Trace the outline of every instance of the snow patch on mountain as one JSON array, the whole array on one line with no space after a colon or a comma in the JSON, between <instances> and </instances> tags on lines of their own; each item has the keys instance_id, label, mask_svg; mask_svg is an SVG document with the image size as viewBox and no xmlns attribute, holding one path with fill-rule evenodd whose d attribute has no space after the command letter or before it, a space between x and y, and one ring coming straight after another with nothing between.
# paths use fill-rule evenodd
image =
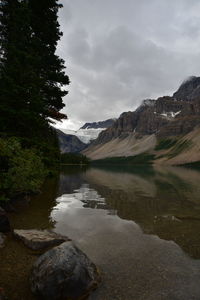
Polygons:
<instances>
[{"instance_id":1,"label":"snow patch on mountain","mask_svg":"<svg viewBox=\"0 0 200 300\"><path fill-rule=\"evenodd\" d=\"M179 112L174 113L176 112L172 112L162 113L161 116L168 117L172 117L173 118L177 116L179 114L180 114L181 111L177 111Z\"/></svg>"}]
</instances>

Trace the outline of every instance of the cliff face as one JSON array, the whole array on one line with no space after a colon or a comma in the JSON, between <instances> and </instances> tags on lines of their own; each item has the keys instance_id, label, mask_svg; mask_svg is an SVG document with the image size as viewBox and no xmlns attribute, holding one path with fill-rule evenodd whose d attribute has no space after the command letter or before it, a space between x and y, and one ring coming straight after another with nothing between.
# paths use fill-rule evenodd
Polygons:
<instances>
[{"instance_id":1,"label":"cliff face","mask_svg":"<svg viewBox=\"0 0 200 300\"><path fill-rule=\"evenodd\" d=\"M116 139L120 140L124 140L130 135L134 136L136 140L138 140L145 136L154 135L159 139L169 137L176 137L185 135L192 131L197 125L200 125L200 77L192 77L181 85L179 89L174 93L172 97L167 96L161 97L156 100L144 100L140 106L135 111L122 113L119 118L115 121L113 125L106 130L102 131L99 136L89 147L86 151L85 154L91 157L93 150L97 150L98 146L102 148L105 144L110 143ZM100 158L100 151L97 152L99 153L96 158ZM126 149L124 149L124 154L126 156ZM107 154L109 157L109 152L107 148ZM117 156L122 155L121 151Z\"/></svg>"},{"instance_id":2,"label":"cliff face","mask_svg":"<svg viewBox=\"0 0 200 300\"><path fill-rule=\"evenodd\" d=\"M195 126L200 123L199 121L200 111L200 101L197 99L189 102L185 101L178 101L171 97L163 97L158 99L151 105L145 105L143 108L143 104L136 111L132 112L126 112L120 115L120 116L111 127L106 130L101 132L98 138L94 142L95 145L105 143L115 138L134 132L139 135L146 135L155 134L160 136L174 136L188 133Z\"/></svg>"}]
</instances>

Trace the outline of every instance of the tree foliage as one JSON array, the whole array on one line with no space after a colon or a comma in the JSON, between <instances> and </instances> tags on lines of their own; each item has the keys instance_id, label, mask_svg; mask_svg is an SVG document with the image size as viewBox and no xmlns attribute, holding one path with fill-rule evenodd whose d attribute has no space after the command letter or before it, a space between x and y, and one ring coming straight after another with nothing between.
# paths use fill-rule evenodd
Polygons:
<instances>
[{"instance_id":1,"label":"tree foliage","mask_svg":"<svg viewBox=\"0 0 200 300\"><path fill-rule=\"evenodd\" d=\"M62 34L60 32L57 14L60 6L57 0L42 0L38 1L32 0L2 0L0 6L0 28L1 44L0 55L1 59L0 68L0 83L1 97L0 112L1 114L0 127L2 131L19 136L28 136L39 133L41 127L48 127L49 118L59 120L67 116L58 112L64 107L63 98L67 93L62 87L69 84L69 79L65 72L64 61L55 54L56 50L57 44Z\"/></svg>"},{"instance_id":2,"label":"tree foliage","mask_svg":"<svg viewBox=\"0 0 200 300\"><path fill-rule=\"evenodd\" d=\"M21 145L19 140L16 138L2 139L1 137L0 142L0 167L1 171L0 176L0 200L5 200L18 194L21 194L25 192L37 192L40 186L43 181L46 174L45 168L40 156L36 150L32 149L23 149Z\"/></svg>"},{"instance_id":3,"label":"tree foliage","mask_svg":"<svg viewBox=\"0 0 200 300\"><path fill-rule=\"evenodd\" d=\"M49 124L54 120L60 120L67 117L59 111L64 107L63 98L68 92L63 87L69 84L69 79L65 72L65 67L64 62L56 53L57 44L62 34L60 31L58 20L58 11L61 6L58 0L1 0L0 3L0 167L3 171L1 175L0 194L5 195L27 191L33 191L37 189L44 175L44 167L47 169L51 168L54 163L59 160L59 151L58 140L55 132Z\"/></svg>"}]
</instances>

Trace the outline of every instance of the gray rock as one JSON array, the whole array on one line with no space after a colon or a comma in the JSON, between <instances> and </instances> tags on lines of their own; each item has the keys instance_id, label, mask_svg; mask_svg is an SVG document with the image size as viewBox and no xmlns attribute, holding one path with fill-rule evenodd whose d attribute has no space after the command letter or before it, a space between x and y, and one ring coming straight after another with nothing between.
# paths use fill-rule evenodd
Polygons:
<instances>
[{"instance_id":1,"label":"gray rock","mask_svg":"<svg viewBox=\"0 0 200 300\"><path fill-rule=\"evenodd\" d=\"M95 266L86 255L71 242L66 242L48 251L37 259L34 265L30 279L32 292L43 299L59 300L74 299L78 299L90 293L90 291L96 288L100 280L100 277Z\"/></svg>"},{"instance_id":2,"label":"gray rock","mask_svg":"<svg viewBox=\"0 0 200 300\"><path fill-rule=\"evenodd\" d=\"M66 241L69 241L69 238L57 234L51 231L45 230L14 230L14 236L18 238L23 241L24 244L28 247L34 250L38 250L50 247L51 246L55 246L60 244Z\"/></svg>"},{"instance_id":3,"label":"gray rock","mask_svg":"<svg viewBox=\"0 0 200 300\"><path fill-rule=\"evenodd\" d=\"M4 232L5 233L10 231L11 230L10 225L10 223L5 211L0 207L0 232Z\"/></svg>"}]
</instances>

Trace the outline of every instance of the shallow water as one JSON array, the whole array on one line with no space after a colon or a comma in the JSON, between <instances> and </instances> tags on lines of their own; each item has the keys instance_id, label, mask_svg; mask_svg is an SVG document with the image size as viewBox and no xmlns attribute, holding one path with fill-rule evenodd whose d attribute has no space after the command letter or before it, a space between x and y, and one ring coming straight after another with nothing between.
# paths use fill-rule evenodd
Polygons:
<instances>
[{"instance_id":1,"label":"shallow water","mask_svg":"<svg viewBox=\"0 0 200 300\"><path fill-rule=\"evenodd\" d=\"M19 203L17 207L17 212L10 215L12 226L17 229L52 228L57 232L69 236L95 262L101 271L103 280L101 286L90 296L89 300L180 300L200 300L200 176L200 172L195 170L180 168L145 168L105 167L85 170L78 168L66 168L61 171L59 178L47 181L40 195L33 198L29 204ZM10 235L7 239L5 248L0 250L0 286L4 287L11 299L34 299L29 292L28 275L32 264L36 257L19 242L14 240Z\"/></svg>"}]
</instances>

